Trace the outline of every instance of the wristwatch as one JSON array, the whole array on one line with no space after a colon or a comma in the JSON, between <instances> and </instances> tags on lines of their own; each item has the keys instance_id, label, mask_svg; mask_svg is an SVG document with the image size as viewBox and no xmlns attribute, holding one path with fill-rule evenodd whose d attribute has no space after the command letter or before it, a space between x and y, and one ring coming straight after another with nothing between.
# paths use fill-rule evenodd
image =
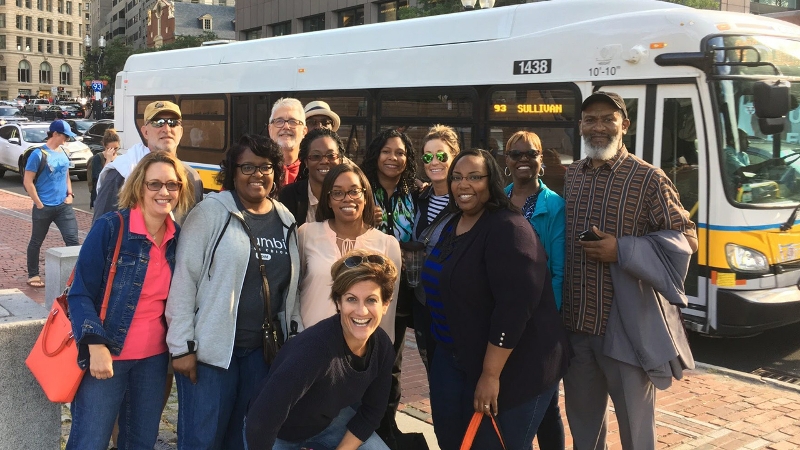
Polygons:
<instances>
[{"instance_id":1,"label":"wristwatch","mask_svg":"<svg viewBox=\"0 0 800 450\"><path fill-rule=\"evenodd\" d=\"M72 197L75 198L75 196L73 192L67 192L67 195Z\"/></svg>"}]
</instances>

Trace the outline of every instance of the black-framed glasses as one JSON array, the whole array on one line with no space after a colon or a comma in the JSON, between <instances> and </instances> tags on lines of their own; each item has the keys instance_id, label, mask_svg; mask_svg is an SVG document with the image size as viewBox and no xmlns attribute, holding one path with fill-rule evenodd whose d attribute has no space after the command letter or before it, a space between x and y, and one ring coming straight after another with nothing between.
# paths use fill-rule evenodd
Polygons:
<instances>
[{"instance_id":1,"label":"black-framed glasses","mask_svg":"<svg viewBox=\"0 0 800 450\"><path fill-rule=\"evenodd\" d=\"M339 201L343 200L347 194L351 199L355 200L363 197L365 189L361 188L355 188L347 191L337 190L333 190L329 192L330 197L334 200Z\"/></svg>"},{"instance_id":2,"label":"black-framed glasses","mask_svg":"<svg viewBox=\"0 0 800 450\"><path fill-rule=\"evenodd\" d=\"M511 160L516 161L520 160L524 156L531 160L536 158L542 154L540 150L530 150L524 151L516 150L512 150L507 153L507 155Z\"/></svg>"},{"instance_id":3,"label":"black-framed glasses","mask_svg":"<svg viewBox=\"0 0 800 450\"><path fill-rule=\"evenodd\" d=\"M280 128L287 124L291 127L296 127L304 124L304 122L300 120L291 118L291 119L276 118L270 121L270 125L271 124L279 128Z\"/></svg>"},{"instance_id":4,"label":"black-framed glasses","mask_svg":"<svg viewBox=\"0 0 800 450\"><path fill-rule=\"evenodd\" d=\"M325 158L329 162L334 162L340 159L340 155L336 153L331 153L323 155L319 154L308 155L306 159L310 162L318 162Z\"/></svg>"},{"instance_id":5,"label":"black-framed glasses","mask_svg":"<svg viewBox=\"0 0 800 450\"><path fill-rule=\"evenodd\" d=\"M480 175L473 174L465 176L459 175L454 175L449 178L452 183L458 183L464 180L470 183L475 183L479 182L484 178L490 177L487 175Z\"/></svg>"},{"instance_id":6,"label":"black-framed glasses","mask_svg":"<svg viewBox=\"0 0 800 450\"><path fill-rule=\"evenodd\" d=\"M181 190L181 183L177 181L173 181L163 182L157 180L145 181L145 185L148 190L157 192L162 190L163 187L166 187L167 191L174 192Z\"/></svg>"},{"instance_id":7,"label":"black-framed glasses","mask_svg":"<svg viewBox=\"0 0 800 450\"><path fill-rule=\"evenodd\" d=\"M273 164L263 164L259 166L247 163L244 164L236 164L235 167L239 168L243 175L253 175L257 169L261 174L268 175L273 173Z\"/></svg>"},{"instance_id":8,"label":"black-framed glasses","mask_svg":"<svg viewBox=\"0 0 800 450\"><path fill-rule=\"evenodd\" d=\"M348 268L354 268L366 262L381 265L386 265L386 260L383 256L375 254L363 256L359 255L354 255L349 257L344 260L344 265Z\"/></svg>"},{"instance_id":9,"label":"black-framed glasses","mask_svg":"<svg viewBox=\"0 0 800 450\"><path fill-rule=\"evenodd\" d=\"M182 125L181 119L167 118L161 118L157 119L154 119L148 122L150 125L156 128L161 128L167 125L172 128L174 128Z\"/></svg>"},{"instance_id":10,"label":"black-framed glasses","mask_svg":"<svg viewBox=\"0 0 800 450\"><path fill-rule=\"evenodd\" d=\"M330 118L324 117L317 118L313 117L307 119L307 123L306 123L309 128L321 127L326 128L333 128L333 122Z\"/></svg>"},{"instance_id":11,"label":"black-framed glasses","mask_svg":"<svg viewBox=\"0 0 800 450\"><path fill-rule=\"evenodd\" d=\"M434 157L439 161L443 163L448 161L449 157L448 153L444 151L439 151L434 154L432 153L423 153L422 158L424 164L429 164L433 161Z\"/></svg>"}]
</instances>

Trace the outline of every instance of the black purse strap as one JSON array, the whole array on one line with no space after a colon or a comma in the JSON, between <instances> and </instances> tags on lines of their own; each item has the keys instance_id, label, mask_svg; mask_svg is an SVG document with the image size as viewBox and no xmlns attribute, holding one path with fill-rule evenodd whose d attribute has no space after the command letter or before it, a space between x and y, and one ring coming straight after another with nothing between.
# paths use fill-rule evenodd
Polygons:
<instances>
[{"instance_id":1,"label":"black purse strap","mask_svg":"<svg viewBox=\"0 0 800 450\"><path fill-rule=\"evenodd\" d=\"M265 309L264 314L264 328L272 330L273 333L277 333L274 326L270 312L271 310L271 306L270 289L265 266L262 257L261 250L257 243L249 226L243 218L230 213L239 219L250 240L252 249L256 252L259 264L259 271L261 275L262 283L262 289L264 297L264 305ZM274 339L277 343L277 334Z\"/></svg>"},{"instance_id":2,"label":"black purse strap","mask_svg":"<svg viewBox=\"0 0 800 450\"><path fill-rule=\"evenodd\" d=\"M455 213L447 211L447 207L445 207L445 211L442 211L431 224L426 227L421 237L420 241L424 243L426 247L439 224L446 220L448 220L455 216Z\"/></svg>"}]
</instances>

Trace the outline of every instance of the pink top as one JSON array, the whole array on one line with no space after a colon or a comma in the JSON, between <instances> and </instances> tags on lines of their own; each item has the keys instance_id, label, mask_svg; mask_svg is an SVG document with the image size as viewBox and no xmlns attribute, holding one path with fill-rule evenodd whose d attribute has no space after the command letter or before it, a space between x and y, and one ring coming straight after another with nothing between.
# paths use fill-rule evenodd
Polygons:
<instances>
[{"instance_id":1,"label":"pink top","mask_svg":"<svg viewBox=\"0 0 800 450\"><path fill-rule=\"evenodd\" d=\"M166 227L161 246L156 245L146 228L143 215L139 207L131 209L129 226L130 232L147 236L152 244L149 255L149 261L138 303L121 352L119 356L114 356L112 360L130 360L147 358L168 351L166 340L166 333L165 306L171 281L172 274L166 259L166 251L168 242L173 239L176 230L173 220L168 217L165 222Z\"/></svg>"}]
</instances>

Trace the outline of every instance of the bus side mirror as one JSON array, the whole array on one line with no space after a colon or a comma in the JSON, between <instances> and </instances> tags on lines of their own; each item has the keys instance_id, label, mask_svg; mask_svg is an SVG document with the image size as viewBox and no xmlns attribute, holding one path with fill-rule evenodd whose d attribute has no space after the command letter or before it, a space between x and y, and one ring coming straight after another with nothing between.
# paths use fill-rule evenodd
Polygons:
<instances>
[{"instance_id":1,"label":"bus side mirror","mask_svg":"<svg viewBox=\"0 0 800 450\"><path fill-rule=\"evenodd\" d=\"M785 117L790 110L790 82L780 80L773 83L764 81L757 82L753 84L754 105L756 114L759 119L759 127L762 133L766 135L772 135L782 133L784 129L785 121Z\"/></svg>"}]
</instances>

